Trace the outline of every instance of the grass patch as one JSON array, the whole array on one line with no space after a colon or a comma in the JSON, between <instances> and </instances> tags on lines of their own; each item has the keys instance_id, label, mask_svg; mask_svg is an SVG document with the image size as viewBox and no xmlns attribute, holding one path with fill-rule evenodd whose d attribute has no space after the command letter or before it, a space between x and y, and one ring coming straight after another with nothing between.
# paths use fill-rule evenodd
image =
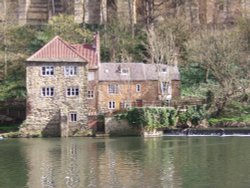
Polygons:
<instances>
[{"instance_id":1,"label":"grass patch","mask_svg":"<svg viewBox=\"0 0 250 188\"><path fill-rule=\"evenodd\" d=\"M233 122L242 122L246 123L250 125L250 114L246 115L244 115L236 117L224 117L214 118L210 118L208 121L210 125L214 125L222 123Z\"/></svg>"},{"instance_id":2,"label":"grass patch","mask_svg":"<svg viewBox=\"0 0 250 188\"><path fill-rule=\"evenodd\" d=\"M21 125L17 124L12 124L10 125L0 125L0 133L4 133L15 132L19 130L19 126Z\"/></svg>"}]
</instances>

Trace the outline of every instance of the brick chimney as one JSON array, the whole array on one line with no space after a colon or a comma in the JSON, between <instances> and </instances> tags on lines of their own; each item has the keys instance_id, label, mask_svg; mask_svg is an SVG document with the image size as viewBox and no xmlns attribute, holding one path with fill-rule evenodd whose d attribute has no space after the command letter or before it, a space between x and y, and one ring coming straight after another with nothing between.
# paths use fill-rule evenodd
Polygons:
<instances>
[{"instance_id":1,"label":"brick chimney","mask_svg":"<svg viewBox=\"0 0 250 188\"><path fill-rule=\"evenodd\" d=\"M100 45L100 37L99 32L96 32L94 36L94 45L93 43L95 50L96 48L96 52L98 65L99 66L101 62Z\"/></svg>"}]
</instances>

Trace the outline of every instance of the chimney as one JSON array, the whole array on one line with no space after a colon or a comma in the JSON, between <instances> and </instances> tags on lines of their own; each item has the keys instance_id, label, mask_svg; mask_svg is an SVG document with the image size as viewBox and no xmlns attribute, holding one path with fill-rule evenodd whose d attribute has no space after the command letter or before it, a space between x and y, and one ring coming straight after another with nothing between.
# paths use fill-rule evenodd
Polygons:
<instances>
[{"instance_id":1,"label":"chimney","mask_svg":"<svg viewBox=\"0 0 250 188\"><path fill-rule=\"evenodd\" d=\"M98 66L99 66L101 62L100 47L100 37L99 32L96 32L94 36L94 42L93 46L94 46L96 51L97 59Z\"/></svg>"}]
</instances>

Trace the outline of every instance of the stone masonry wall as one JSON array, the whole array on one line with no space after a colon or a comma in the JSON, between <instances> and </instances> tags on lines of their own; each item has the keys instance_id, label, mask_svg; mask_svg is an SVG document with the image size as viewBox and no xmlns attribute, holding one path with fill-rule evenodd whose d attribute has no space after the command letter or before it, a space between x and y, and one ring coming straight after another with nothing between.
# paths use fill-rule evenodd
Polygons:
<instances>
[{"instance_id":1,"label":"stone masonry wall","mask_svg":"<svg viewBox=\"0 0 250 188\"><path fill-rule=\"evenodd\" d=\"M98 84L97 77L97 70L89 70L90 73L91 71L94 75L94 80L88 80L88 91L93 91L93 98L89 98L88 96L88 111L89 115L96 115L97 113L97 103L98 89L97 82Z\"/></svg>"},{"instance_id":2,"label":"stone masonry wall","mask_svg":"<svg viewBox=\"0 0 250 188\"><path fill-rule=\"evenodd\" d=\"M178 80L173 80L171 81L172 89L172 97L173 99L177 99L180 98L181 94L180 81Z\"/></svg>"},{"instance_id":3,"label":"stone masonry wall","mask_svg":"<svg viewBox=\"0 0 250 188\"><path fill-rule=\"evenodd\" d=\"M99 112L110 112L121 109L120 108L120 103L125 101L128 102L134 102L137 100L143 100L144 103L153 103L158 101L158 81L146 81L148 82L142 81L129 82L123 81L125 82L99 82L98 91L99 91L98 100L98 108ZM113 83L114 84L118 84L119 90L118 94L109 94L108 91L108 85ZM112 110L108 109L108 105L109 101L115 101L116 104L116 108ZM136 84L141 84L141 92L136 92Z\"/></svg>"},{"instance_id":4,"label":"stone masonry wall","mask_svg":"<svg viewBox=\"0 0 250 188\"><path fill-rule=\"evenodd\" d=\"M130 127L127 120L117 120L113 117L105 117L105 133L110 135L111 136L137 136L141 134L141 133L140 129Z\"/></svg>"},{"instance_id":5,"label":"stone masonry wall","mask_svg":"<svg viewBox=\"0 0 250 188\"><path fill-rule=\"evenodd\" d=\"M53 129L61 132L56 134L63 136L72 136L76 135L81 132L88 130L87 121L87 87L87 73L86 66L80 63L34 63L28 62L26 67L27 81L27 97L28 95L27 104L27 117L22 129L20 130L28 131L30 130L45 131L48 129ZM78 65L78 74L75 76L64 76L64 69L65 65ZM54 75L50 76L41 76L41 67L44 65L54 65ZM54 97L42 97L41 92L42 87L54 87ZM69 97L66 96L66 91L67 87L79 87L79 96ZM77 122L69 122L69 113L76 112L78 118ZM59 129L58 126L62 126Z\"/></svg>"}]
</instances>

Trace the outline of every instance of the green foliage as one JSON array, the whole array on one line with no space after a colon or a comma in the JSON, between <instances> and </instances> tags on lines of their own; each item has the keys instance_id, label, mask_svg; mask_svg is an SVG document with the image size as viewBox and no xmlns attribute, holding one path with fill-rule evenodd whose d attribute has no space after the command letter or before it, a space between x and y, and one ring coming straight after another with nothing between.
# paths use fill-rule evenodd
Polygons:
<instances>
[{"instance_id":1,"label":"green foliage","mask_svg":"<svg viewBox=\"0 0 250 188\"><path fill-rule=\"evenodd\" d=\"M133 108L128 111L127 116L130 126L143 127L148 130L152 130L162 128L171 127L169 126L174 126L176 121L176 110L172 108L160 107L148 107L144 108Z\"/></svg>"},{"instance_id":2,"label":"green foliage","mask_svg":"<svg viewBox=\"0 0 250 188\"><path fill-rule=\"evenodd\" d=\"M19 130L19 125L15 124L11 125L0 125L0 132L5 133L10 132L14 132Z\"/></svg>"},{"instance_id":3,"label":"green foliage","mask_svg":"<svg viewBox=\"0 0 250 188\"><path fill-rule=\"evenodd\" d=\"M198 125L200 121L206 118L206 113L205 106L190 106L190 108L189 106L185 112L179 112L178 116L179 120L178 118L180 124L187 124L188 120L189 121L195 126Z\"/></svg>"},{"instance_id":4,"label":"green foliage","mask_svg":"<svg viewBox=\"0 0 250 188\"><path fill-rule=\"evenodd\" d=\"M74 16L70 16L61 14L57 16L56 16L51 19L50 20L48 26L45 28L44 33L45 34L51 38L52 38L57 35L61 36L62 38L68 42L75 43L86 43L91 42L93 36L90 30L86 29L81 25L77 24L74 20Z\"/></svg>"},{"instance_id":5,"label":"green foliage","mask_svg":"<svg viewBox=\"0 0 250 188\"><path fill-rule=\"evenodd\" d=\"M215 118L211 118L208 120L209 124L213 126L214 125L223 123L232 122L244 122L250 124L250 115L243 115L239 117L227 117Z\"/></svg>"},{"instance_id":6,"label":"green foliage","mask_svg":"<svg viewBox=\"0 0 250 188\"><path fill-rule=\"evenodd\" d=\"M0 85L0 101L2 101L10 99L25 99L26 95L25 79L24 79L23 75L15 75L10 74Z\"/></svg>"},{"instance_id":7,"label":"green foliage","mask_svg":"<svg viewBox=\"0 0 250 188\"><path fill-rule=\"evenodd\" d=\"M115 119L119 121L120 120L128 119L127 118L127 113L117 113L119 114L115 114L114 117Z\"/></svg>"},{"instance_id":8,"label":"green foliage","mask_svg":"<svg viewBox=\"0 0 250 188\"><path fill-rule=\"evenodd\" d=\"M128 25L118 22L115 19L114 21L108 24L106 28L101 30L101 41L102 61L106 62L109 61L123 62L127 61L140 62L144 60L146 53L146 49L144 45L146 41L146 35L142 28L135 28L135 32L134 36L131 32L131 28Z\"/></svg>"},{"instance_id":9,"label":"green foliage","mask_svg":"<svg viewBox=\"0 0 250 188\"><path fill-rule=\"evenodd\" d=\"M131 108L133 109L129 109L127 113L127 119L130 125L134 127L140 127L143 123L143 115L142 110L141 110L138 108Z\"/></svg>"},{"instance_id":10,"label":"green foliage","mask_svg":"<svg viewBox=\"0 0 250 188\"><path fill-rule=\"evenodd\" d=\"M30 26L28 25L22 26L11 24L9 24L4 27L0 24L0 38L2 42L0 46L0 78L4 77L4 78L0 85L0 100L13 99L24 99L26 94L25 93L25 60L31 55L45 44L55 36L58 35L64 39L69 42L76 43L84 43L89 42L93 39L93 35L90 30L86 29L81 25L75 23L73 16L59 15L51 19L48 25L44 26ZM7 67L7 75L1 75L4 74L4 68Z\"/></svg>"}]
</instances>

